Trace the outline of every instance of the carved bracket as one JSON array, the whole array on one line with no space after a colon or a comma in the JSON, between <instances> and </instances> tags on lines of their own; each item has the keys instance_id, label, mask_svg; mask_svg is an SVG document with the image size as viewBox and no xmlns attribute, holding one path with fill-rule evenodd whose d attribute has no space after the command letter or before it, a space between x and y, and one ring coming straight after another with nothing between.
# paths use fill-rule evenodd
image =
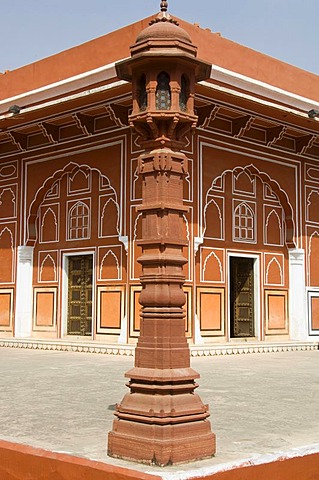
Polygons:
<instances>
[{"instance_id":1,"label":"carved bracket","mask_svg":"<svg viewBox=\"0 0 319 480\"><path fill-rule=\"evenodd\" d=\"M318 137L317 135L313 135L309 134L311 135L306 135L298 138L295 142L295 149L297 154L305 154L306 150L312 146L317 139Z\"/></svg>"},{"instance_id":2,"label":"carved bracket","mask_svg":"<svg viewBox=\"0 0 319 480\"><path fill-rule=\"evenodd\" d=\"M252 115L248 115L241 117L237 118L232 121L232 135L237 138L241 138L250 127L252 123L255 119Z\"/></svg>"},{"instance_id":3,"label":"carved bracket","mask_svg":"<svg viewBox=\"0 0 319 480\"><path fill-rule=\"evenodd\" d=\"M50 143L55 143L59 142L59 127L55 125L44 122L42 122L42 123L40 126L43 132L47 137L49 139Z\"/></svg>"},{"instance_id":4,"label":"carved bracket","mask_svg":"<svg viewBox=\"0 0 319 480\"><path fill-rule=\"evenodd\" d=\"M212 104L212 105L205 106L197 109L196 114L197 112L198 118L198 127L205 128L209 125L209 123L213 121L218 113L220 109L220 107L216 105Z\"/></svg>"},{"instance_id":5,"label":"carved bracket","mask_svg":"<svg viewBox=\"0 0 319 480\"><path fill-rule=\"evenodd\" d=\"M95 128L94 122L94 118L93 117L79 112L75 116L74 114L74 119L76 120L78 125L82 130L84 134L88 136L94 134Z\"/></svg>"},{"instance_id":6,"label":"carved bracket","mask_svg":"<svg viewBox=\"0 0 319 480\"><path fill-rule=\"evenodd\" d=\"M111 104L106 107L108 112L110 115L112 119L116 124L117 125L121 127L130 125L129 124L128 116L129 108L129 107L116 104Z\"/></svg>"},{"instance_id":7,"label":"carved bracket","mask_svg":"<svg viewBox=\"0 0 319 480\"><path fill-rule=\"evenodd\" d=\"M11 140L16 146L19 150L23 151L27 149L27 135L23 134L14 131L11 131L7 132Z\"/></svg>"},{"instance_id":8,"label":"carved bracket","mask_svg":"<svg viewBox=\"0 0 319 480\"><path fill-rule=\"evenodd\" d=\"M267 146L271 146L275 144L277 141L282 139L288 127L280 125L275 127L266 129L266 138Z\"/></svg>"}]
</instances>

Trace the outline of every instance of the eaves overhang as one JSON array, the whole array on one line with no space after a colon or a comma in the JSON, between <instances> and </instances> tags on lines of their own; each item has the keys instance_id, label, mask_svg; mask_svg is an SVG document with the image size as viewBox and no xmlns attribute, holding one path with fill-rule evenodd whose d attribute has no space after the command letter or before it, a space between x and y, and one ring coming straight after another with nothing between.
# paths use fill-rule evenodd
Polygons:
<instances>
[{"instance_id":1,"label":"eaves overhang","mask_svg":"<svg viewBox=\"0 0 319 480\"><path fill-rule=\"evenodd\" d=\"M117 78L115 66L115 63L111 63L93 70L82 73L48 85L7 98L0 100L0 115L6 114L11 106L16 104L24 109L24 113L28 111L28 108L46 103L55 99L68 96L73 92L85 91L94 85L105 83Z\"/></svg>"},{"instance_id":2,"label":"eaves overhang","mask_svg":"<svg viewBox=\"0 0 319 480\"><path fill-rule=\"evenodd\" d=\"M15 115L9 112L9 108L13 105L17 105L23 109L23 113L34 112L56 104L83 97L89 97L98 91L109 90L125 84L125 80L119 80L116 70L116 65L129 63L133 59L129 57L84 73L14 96L0 101L0 121ZM212 64L209 80L199 83L208 88L226 92L236 96L246 97L251 101L259 103L266 102L267 106L286 111L305 118L308 117L308 111L312 109L319 109L319 102L276 87L271 85ZM315 122L319 120L313 118Z\"/></svg>"}]
</instances>

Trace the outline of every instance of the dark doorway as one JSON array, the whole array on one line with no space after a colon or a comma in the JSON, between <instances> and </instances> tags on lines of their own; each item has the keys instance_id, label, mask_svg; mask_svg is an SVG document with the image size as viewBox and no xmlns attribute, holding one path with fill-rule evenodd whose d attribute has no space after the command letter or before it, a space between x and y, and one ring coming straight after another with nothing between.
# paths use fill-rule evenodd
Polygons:
<instances>
[{"instance_id":1,"label":"dark doorway","mask_svg":"<svg viewBox=\"0 0 319 480\"><path fill-rule=\"evenodd\" d=\"M230 257L230 335L232 338L249 337L255 337L254 320L254 259L242 257Z\"/></svg>"},{"instance_id":2,"label":"dark doorway","mask_svg":"<svg viewBox=\"0 0 319 480\"><path fill-rule=\"evenodd\" d=\"M70 256L68 259L68 310L67 331L68 335L92 336L92 301L93 255L83 255L81 256Z\"/></svg>"}]
</instances>

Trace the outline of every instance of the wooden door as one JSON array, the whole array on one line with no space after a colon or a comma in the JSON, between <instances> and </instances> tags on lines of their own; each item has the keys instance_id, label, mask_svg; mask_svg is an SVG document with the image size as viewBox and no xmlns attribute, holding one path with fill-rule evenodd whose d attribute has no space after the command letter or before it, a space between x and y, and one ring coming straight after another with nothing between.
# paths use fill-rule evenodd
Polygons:
<instances>
[{"instance_id":1,"label":"wooden door","mask_svg":"<svg viewBox=\"0 0 319 480\"><path fill-rule=\"evenodd\" d=\"M250 258L238 257L231 257L230 262L230 337L252 337L255 335L254 322L254 260Z\"/></svg>"},{"instance_id":2,"label":"wooden door","mask_svg":"<svg viewBox=\"0 0 319 480\"><path fill-rule=\"evenodd\" d=\"M84 255L82 256L69 256L68 279L68 310L67 331L68 335L92 336L92 291L93 255Z\"/></svg>"}]
</instances>

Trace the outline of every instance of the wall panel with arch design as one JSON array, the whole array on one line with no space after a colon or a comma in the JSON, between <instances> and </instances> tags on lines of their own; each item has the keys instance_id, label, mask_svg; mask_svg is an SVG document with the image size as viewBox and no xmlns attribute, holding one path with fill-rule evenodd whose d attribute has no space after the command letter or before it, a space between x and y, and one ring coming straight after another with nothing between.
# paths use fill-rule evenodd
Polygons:
<instances>
[{"instance_id":1,"label":"wall panel with arch design","mask_svg":"<svg viewBox=\"0 0 319 480\"><path fill-rule=\"evenodd\" d=\"M112 299L112 312L120 312L123 319L125 310L122 304L125 298L126 266L127 257L119 237L125 234L123 216L126 208L123 175L125 153L123 136L122 140L112 141L99 148L65 157L61 155L53 162L45 158L42 163L30 161L25 163L25 171L28 184L26 195L25 215L26 221L25 232L28 243L34 246L34 259L33 282L34 288L33 331L39 335L45 332L50 336L62 335L63 306L69 300L66 296L66 279L70 272L65 270L66 256L87 255L94 256L93 275L93 303L92 310L94 335L119 335L122 321L106 326L107 311L106 307ZM45 312L43 308L53 302L52 311ZM118 289L113 292L104 289L113 288ZM50 315L54 317L54 322L49 321Z\"/></svg>"},{"instance_id":2,"label":"wall panel with arch design","mask_svg":"<svg viewBox=\"0 0 319 480\"><path fill-rule=\"evenodd\" d=\"M199 140L199 172L200 176L199 189L199 208L198 236L202 239L196 264L196 280L204 290L199 290L197 297L197 313L200 325L206 324L201 336L227 336L227 323L230 313L229 294L231 286L230 279L229 255L259 257L259 276L258 280L262 294L256 301L261 303L262 324L261 335L288 335L289 269L288 250L299 241L296 234L300 227L296 219L298 208L298 193L295 188L297 171L294 165L279 165L266 158L252 158L225 148L219 150L208 137ZM210 309L209 305L217 299L224 304L217 310L223 314L222 323L217 329L213 317L209 315ZM211 318L211 329L207 328L207 318ZM278 321L278 325L274 321L275 317Z\"/></svg>"}]
</instances>

